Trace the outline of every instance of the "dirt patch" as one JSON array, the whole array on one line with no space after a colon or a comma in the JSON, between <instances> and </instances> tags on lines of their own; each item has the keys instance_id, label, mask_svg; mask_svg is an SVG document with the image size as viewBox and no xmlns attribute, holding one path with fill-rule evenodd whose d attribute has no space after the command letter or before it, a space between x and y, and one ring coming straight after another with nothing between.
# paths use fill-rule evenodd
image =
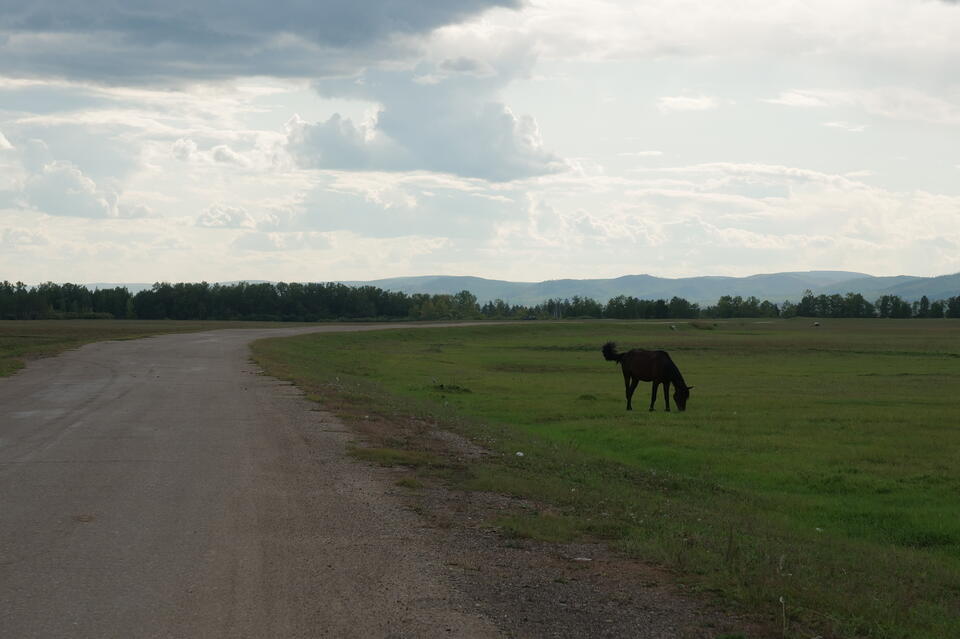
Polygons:
<instances>
[{"instance_id":1,"label":"dirt patch","mask_svg":"<svg viewBox=\"0 0 960 639\"><path fill-rule=\"evenodd\" d=\"M491 453L462 436L443 430L428 420L367 413L341 403L337 414L357 433L362 444L372 448L395 447L418 451L445 459L444 469L423 472L408 465L393 468L395 495L420 516L435 536L455 585L476 611L494 622L507 637L540 638L627 637L634 639L697 639L781 637L779 628L728 609L708 594L687 591L676 573L623 556L600 544L573 543L561 544L511 538L500 533L492 522L520 510L537 511L549 510L541 505L503 495L457 489L449 479L471 461ZM324 393L333 404L338 403L335 392Z\"/></svg>"}]
</instances>

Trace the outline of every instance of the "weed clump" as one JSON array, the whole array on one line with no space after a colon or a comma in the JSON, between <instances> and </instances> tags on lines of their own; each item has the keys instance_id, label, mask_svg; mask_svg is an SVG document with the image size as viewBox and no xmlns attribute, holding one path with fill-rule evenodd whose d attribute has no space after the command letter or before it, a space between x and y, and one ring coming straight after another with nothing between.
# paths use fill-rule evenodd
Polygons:
<instances>
[{"instance_id":1,"label":"weed clump","mask_svg":"<svg viewBox=\"0 0 960 639\"><path fill-rule=\"evenodd\" d=\"M469 388L454 384L445 384L442 383L431 386L433 390L445 393L469 393L473 392Z\"/></svg>"}]
</instances>

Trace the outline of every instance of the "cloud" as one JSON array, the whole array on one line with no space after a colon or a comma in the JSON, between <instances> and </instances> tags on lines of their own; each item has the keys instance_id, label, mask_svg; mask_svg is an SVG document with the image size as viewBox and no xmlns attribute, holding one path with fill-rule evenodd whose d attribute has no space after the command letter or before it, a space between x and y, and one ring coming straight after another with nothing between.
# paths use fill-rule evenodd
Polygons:
<instances>
[{"instance_id":1,"label":"cloud","mask_svg":"<svg viewBox=\"0 0 960 639\"><path fill-rule=\"evenodd\" d=\"M211 150L211 157L216 162L228 164L233 164L242 167L249 166L250 162L242 154L238 153L228 146L223 144L214 146Z\"/></svg>"},{"instance_id":2,"label":"cloud","mask_svg":"<svg viewBox=\"0 0 960 639\"><path fill-rule=\"evenodd\" d=\"M828 106L829 102L814 94L801 91L782 92L777 98L764 99L763 102L795 107L821 107Z\"/></svg>"},{"instance_id":3,"label":"cloud","mask_svg":"<svg viewBox=\"0 0 960 639\"><path fill-rule=\"evenodd\" d=\"M623 152L617 154L618 156L633 157L658 157L663 155L663 151L652 150L647 151Z\"/></svg>"},{"instance_id":4,"label":"cloud","mask_svg":"<svg viewBox=\"0 0 960 639\"><path fill-rule=\"evenodd\" d=\"M182 161L189 161L197 153L198 149L196 142L190 139L180 138L172 146L171 152L174 157Z\"/></svg>"},{"instance_id":5,"label":"cloud","mask_svg":"<svg viewBox=\"0 0 960 639\"><path fill-rule=\"evenodd\" d=\"M235 239L231 245L235 249L243 251L264 252L285 252L303 250L312 250L325 249L330 246L329 240L324 234L308 232L260 232L250 231Z\"/></svg>"},{"instance_id":6,"label":"cloud","mask_svg":"<svg viewBox=\"0 0 960 639\"><path fill-rule=\"evenodd\" d=\"M377 130L375 120L357 124L337 113L324 122L310 124L296 115L286 123L288 148L301 165L310 168L350 170L369 170L373 169L398 170L412 167L412 159L404 157L404 152L398 145Z\"/></svg>"},{"instance_id":7,"label":"cloud","mask_svg":"<svg viewBox=\"0 0 960 639\"><path fill-rule=\"evenodd\" d=\"M831 128L838 128L846 131L858 133L862 132L867 128L866 125L861 124L857 125L842 121L831 121L823 123L823 126Z\"/></svg>"},{"instance_id":8,"label":"cloud","mask_svg":"<svg viewBox=\"0 0 960 639\"><path fill-rule=\"evenodd\" d=\"M0 151L7 150L12 150L14 147L7 139L0 130Z\"/></svg>"},{"instance_id":9,"label":"cloud","mask_svg":"<svg viewBox=\"0 0 960 639\"><path fill-rule=\"evenodd\" d=\"M531 116L518 116L506 105L493 101L477 104L442 91L417 100L418 89L411 89L408 95L392 94L383 97L389 101L372 119L359 124L338 114L321 123L309 123L296 116L287 124L288 149L302 167L347 170L411 171L426 170L496 181L508 181L557 172L567 168L561 158L544 147L536 121Z\"/></svg>"},{"instance_id":10,"label":"cloud","mask_svg":"<svg viewBox=\"0 0 960 639\"><path fill-rule=\"evenodd\" d=\"M503 100L501 93L507 85L529 73L537 53L518 33L488 35L451 25L431 35L417 64L409 69L400 65L369 69L357 74L341 78L320 79L312 85L321 97L355 99L375 106L363 119L336 113L326 119L312 122L298 117L288 122L288 150L302 167L343 170L432 171L501 182L544 175L567 169L565 161L544 145L537 122L532 116L516 113Z\"/></svg>"},{"instance_id":11,"label":"cloud","mask_svg":"<svg viewBox=\"0 0 960 639\"><path fill-rule=\"evenodd\" d=\"M171 155L182 162L219 164L245 169L266 169L294 157L303 168L375 171L436 171L503 182L565 170L563 159L545 147L533 116L515 113L499 94L510 81L529 72L536 54L520 34L485 34L456 30L457 23L496 7L516 8L518 0L423 0L401 3L390 0L369 0L358 5L281 2L268 7L248 0L232 4L228 13L207 4L177 0L148 10L132 4L119 8L103 0L86 3L83 9L41 0L27 7L16 5L0 16L0 72L66 82L57 78L70 77L74 91L103 102L105 108L31 116L32 127L79 124L136 130L130 137L172 138ZM367 119L340 111L320 117L292 118L287 126L288 142L283 159L276 149L251 149L217 138L210 125L238 126L236 105L228 105L228 113L217 113L215 97L226 93L218 85L195 91L197 82L251 76L311 78L320 99L355 100L371 104L375 110ZM150 85L198 95L193 113L189 102L172 100ZM36 79L19 82L19 91L44 89ZM72 155L67 157L90 175L89 162ZM113 89L84 86L83 81L113 84ZM250 102L246 115L265 108ZM193 131L176 128L186 119Z\"/></svg>"},{"instance_id":12,"label":"cloud","mask_svg":"<svg viewBox=\"0 0 960 639\"><path fill-rule=\"evenodd\" d=\"M0 246L11 248L30 246L41 246L49 244L47 237L43 233L20 228L4 228L0 230Z\"/></svg>"},{"instance_id":13,"label":"cloud","mask_svg":"<svg viewBox=\"0 0 960 639\"><path fill-rule=\"evenodd\" d=\"M530 260L523 272L533 272L537 257L551 253L549 247L563 247L567 267L585 269L599 250L604 255L603 264L615 274L637 271L638 258L646 271L657 273L660 263L669 262L671 274L727 274L816 268L846 268L883 274L891 272L890 260L895 260L900 271L928 273L956 272L960 262L947 248L960 246L960 232L955 222L960 198L921 192L900 193L858 181L865 173L841 175L798 167L743 163L713 163L638 170L636 179L557 177L535 196L539 205L530 213L531 223L506 225L500 239L505 254L514 255L514 261ZM586 223L593 233L585 245L583 231L575 223L584 203L589 205ZM917 246L930 246L929 261L921 259Z\"/></svg>"},{"instance_id":14,"label":"cloud","mask_svg":"<svg viewBox=\"0 0 960 639\"><path fill-rule=\"evenodd\" d=\"M836 108L857 108L868 114L896 120L929 122L939 124L955 125L960 124L960 104L913 88L891 86L878 88L849 90L813 89L783 93L777 98L764 100L765 102L793 107Z\"/></svg>"},{"instance_id":15,"label":"cloud","mask_svg":"<svg viewBox=\"0 0 960 639\"><path fill-rule=\"evenodd\" d=\"M150 207L143 204L129 205L121 202L116 209L116 217L123 219L137 219L148 218L157 216L156 212Z\"/></svg>"},{"instance_id":16,"label":"cloud","mask_svg":"<svg viewBox=\"0 0 960 639\"><path fill-rule=\"evenodd\" d=\"M72 163L65 161L55 161L43 166L40 172L31 176L24 187L24 195L28 204L32 207L49 215L60 216L99 218L115 216L118 199L116 192L100 190L93 180L86 176Z\"/></svg>"},{"instance_id":17,"label":"cloud","mask_svg":"<svg viewBox=\"0 0 960 639\"><path fill-rule=\"evenodd\" d=\"M720 106L720 102L716 97L702 95L698 96L680 96L670 97L668 96L660 97L657 102L657 107L662 113L692 111L705 111L715 109Z\"/></svg>"},{"instance_id":18,"label":"cloud","mask_svg":"<svg viewBox=\"0 0 960 639\"><path fill-rule=\"evenodd\" d=\"M261 75L312 77L321 74L349 72L372 61L388 59L409 48L403 38L426 34L444 25L461 21L493 7L516 7L516 0L422 0L407 2L380 0L346 3L280 1L267 4L250 0L231 2L228 9L217 3L171 0L162 4L118 3L108 0L90 0L81 4L47 0L26 3L2 0L0 4L0 72L19 76L83 78L103 82L146 83Z\"/></svg>"},{"instance_id":19,"label":"cloud","mask_svg":"<svg viewBox=\"0 0 960 639\"><path fill-rule=\"evenodd\" d=\"M494 67L484 60L461 55L455 58L446 58L440 61L432 71L425 74L414 76L413 81L419 84L437 84L456 76L468 76L476 78L486 78L494 76L498 73Z\"/></svg>"},{"instance_id":20,"label":"cloud","mask_svg":"<svg viewBox=\"0 0 960 639\"><path fill-rule=\"evenodd\" d=\"M821 65L827 61L844 66L865 64L868 68L878 60L895 65L920 66L956 58L960 51L960 5L956 2L919 2L907 0L847 0L841 4L828 0L809 0L803 3L750 0L734 3L714 3L683 0L650 0L642 3L607 0L595 0L587 12L577 0L557 0L547 3L533 3L522 12L496 12L484 20L483 26L525 31L536 42L544 58L553 61L588 60L592 61L723 57L729 59L783 58L795 61L803 56Z\"/></svg>"},{"instance_id":21,"label":"cloud","mask_svg":"<svg viewBox=\"0 0 960 639\"><path fill-rule=\"evenodd\" d=\"M475 193L469 189L455 188L416 177L412 179L391 178L390 174L376 173L367 181L354 179L348 174L307 192L296 205L287 210L274 211L259 223L258 229L264 231L292 232L296 231L321 232L348 231L362 237L387 238L410 236L441 237L489 237L497 224L514 216L519 209L515 200L504 196L489 197L485 189Z\"/></svg>"},{"instance_id":22,"label":"cloud","mask_svg":"<svg viewBox=\"0 0 960 639\"><path fill-rule=\"evenodd\" d=\"M468 75L476 77L488 77L495 74L496 72L491 65L484 61L466 56L459 56L453 59L449 58L442 60L438 66L441 71L447 74L454 75Z\"/></svg>"},{"instance_id":23,"label":"cloud","mask_svg":"<svg viewBox=\"0 0 960 639\"><path fill-rule=\"evenodd\" d=\"M29 139L15 150L13 163L5 167L1 165L8 180L0 180L0 208L38 211L53 216L83 218L116 218L129 219L151 217L156 213L144 203L122 202L118 191L110 186L101 185L69 160L52 159L50 150L42 140Z\"/></svg>"},{"instance_id":24,"label":"cloud","mask_svg":"<svg viewBox=\"0 0 960 639\"><path fill-rule=\"evenodd\" d=\"M196 226L207 228L249 228L251 229L255 227L255 221L243 208L226 206L220 204L211 206L199 216L196 221Z\"/></svg>"}]
</instances>

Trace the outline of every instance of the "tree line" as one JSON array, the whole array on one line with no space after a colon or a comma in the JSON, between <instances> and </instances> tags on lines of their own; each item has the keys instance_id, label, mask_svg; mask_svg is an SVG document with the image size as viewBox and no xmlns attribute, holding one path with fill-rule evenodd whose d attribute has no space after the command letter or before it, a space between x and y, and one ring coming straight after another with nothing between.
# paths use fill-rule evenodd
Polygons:
<instances>
[{"instance_id":1,"label":"tree line","mask_svg":"<svg viewBox=\"0 0 960 639\"><path fill-rule=\"evenodd\" d=\"M774 303L754 297L722 296L714 305L702 306L679 297L652 300L620 295L602 303L589 297L557 298L533 305L511 304L499 299L480 304L469 290L453 294L407 294L368 286L352 287L337 283L241 283L231 284L185 283L159 283L133 294L124 287L91 290L81 285L47 283L33 286L5 281L0 284L0 319L72 319L83 318L288 321L305 322L332 320L388 319L392 320L600 318L631 319L769 318L810 317L820 318L869 317L894 318L960 318L960 296L931 301L925 296L911 303L895 295L885 295L871 303L858 293L819 295L806 291L799 302Z\"/></svg>"}]
</instances>

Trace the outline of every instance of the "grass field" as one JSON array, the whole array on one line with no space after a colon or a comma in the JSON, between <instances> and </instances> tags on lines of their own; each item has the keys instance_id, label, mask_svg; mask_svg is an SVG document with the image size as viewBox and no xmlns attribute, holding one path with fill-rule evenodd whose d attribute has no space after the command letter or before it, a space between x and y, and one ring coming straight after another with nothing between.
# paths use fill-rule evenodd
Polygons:
<instances>
[{"instance_id":1,"label":"grass field","mask_svg":"<svg viewBox=\"0 0 960 639\"><path fill-rule=\"evenodd\" d=\"M0 322L0 377L11 375L23 367L27 359L54 355L90 342L121 339L133 339L157 334L179 332L192 332L225 328L278 327L278 323L246 322L155 321L148 320L5 320Z\"/></svg>"},{"instance_id":2,"label":"grass field","mask_svg":"<svg viewBox=\"0 0 960 639\"><path fill-rule=\"evenodd\" d=\"M268 371L296 381L310 392L392 414L433 419L501 453L472 464L461 481L469 487L531 498L544 505L539 511L519 511L495 522L505 534L559 541L574 538L602 539L632 555L676 568L684 581L786 626L785 636L959 637L960 625L960 322L945 320L835 320L814 328L808 320L740 321L665 324L640 322L526 323L517 325L309 336L256 343L255 356ZM639 385L632 414L624 411L623 380L615 364L603 360L599 347L609 339L621 346L667 349L693 389L687 412L647 411L650 384Z\"/></svg>"}]
</instances>

